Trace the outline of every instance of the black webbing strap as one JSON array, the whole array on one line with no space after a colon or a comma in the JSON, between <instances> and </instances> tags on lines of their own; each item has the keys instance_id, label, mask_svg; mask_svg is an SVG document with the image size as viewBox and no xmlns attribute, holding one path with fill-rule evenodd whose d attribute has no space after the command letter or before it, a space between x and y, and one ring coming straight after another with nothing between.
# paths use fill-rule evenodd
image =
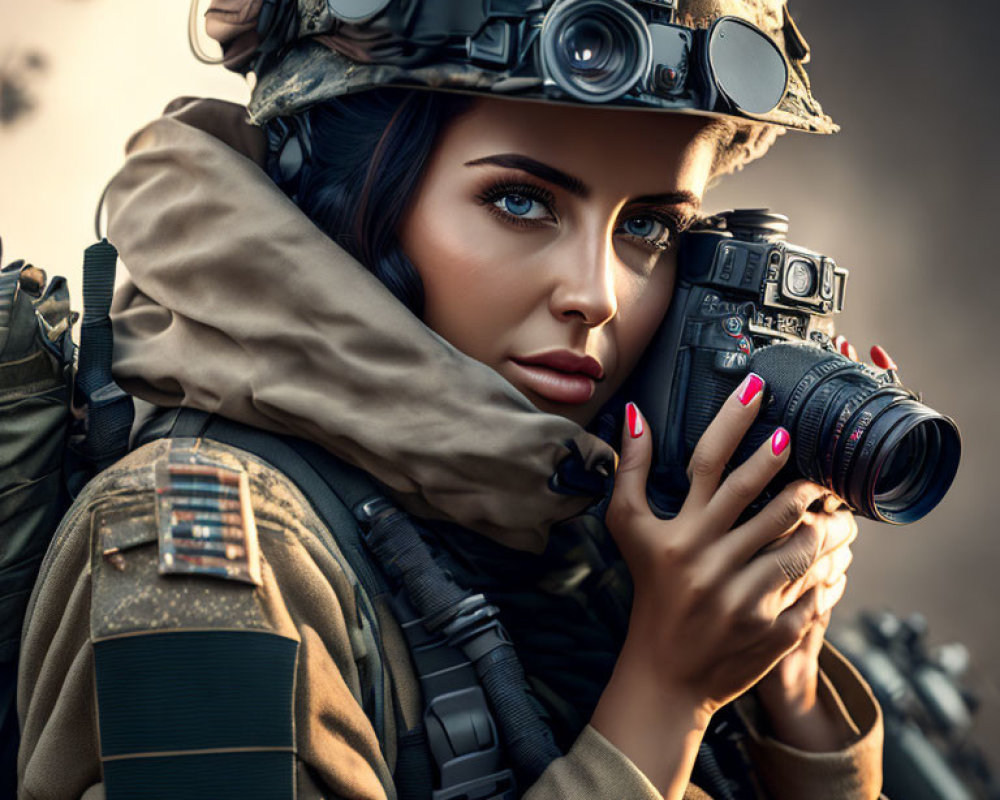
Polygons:
<instances>
[{"instance_id":1,"label":"black webbing strap","mask_svg":"<svg viewBox=\"0 0 1000 800\"><path fill-rule=\"evenodd\" d=\"M339 493L370 499L378 492L368 478L344 463L342 469L333 463L334 458L318 447L318 453L308 452L310 445L303 441L272 434L194 409L173 409L156 418L144 427L136 444L158 438L206 438L244 450L270 464L293 482L336 538L339 549L361 583L365 597L359 597L359 609L376 634L379 629L377 615L367 599L389 594L389 588L382 575L373 569L366 553L358 524ZM380 644L379 660L371 694L363 704L381 742L385 738L383 681L384 657Z\"/></svg>"},{"instance_id":2,"label":"black webbing strap","mask_svg":"<svg viewBox=\"0 0 1000 800\"><path fill-rule=\"evenodd\" d=\"M117 385L112 376L113 337L110 316L118 252L105 240L86 248L83 269L84 316L81 324L79 356L76 380L76 406L86 408L86 438L78 450L99 470L108 467L127 453L134 412L132 398Z\"/></svg>"}]
</instances>

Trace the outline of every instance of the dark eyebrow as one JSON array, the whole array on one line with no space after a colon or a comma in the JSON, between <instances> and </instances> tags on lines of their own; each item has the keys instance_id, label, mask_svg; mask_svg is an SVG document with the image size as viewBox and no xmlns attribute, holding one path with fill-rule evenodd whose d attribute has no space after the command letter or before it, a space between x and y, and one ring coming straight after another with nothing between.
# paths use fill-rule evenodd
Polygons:
<instances>
[{"instance_id":1,"label":"dark eyebrow","mask_svg":"<svg viewBox=\"0 0 1000 800\"><path fill-rule=\"evenodd\" d=\"M475 166L491 164L503 167L521 170L559 187L576 196L585 199L590 195L590 188L580 180L556 168L523 155L512 153L504 153L485 157L466 162L464 166Z\"/></svg>"},{"instance_id":2,"label":"dark eyebrow","mask_svg":"<svg viewBox=\"0 0 1000 800\"><path fill-rule=\"evenodd\" d=\"M653 206L690 206L693 212L701 209L701 198L692 192L684 190L677 191L638 197L631 201L630 204Z\"/></svg>"},{"instance_id":3,"label":"dark eyebrow","mask_svg":"<svg viewBox=\"0 0 1000 800\"><path fill-rule=\"evenodd\" d=\"M584 199L590 195L590 189L583 181L556 168L526 156L514 153L505 153L485 157L465 162L465 166L477 166L489 164L521 170L562 188L574 195ZM694 211L701 208L701 198L692 192L684 190L639 197L629 202L642 205L677 206L689 206Z\"/></svg>"}]
</instances>

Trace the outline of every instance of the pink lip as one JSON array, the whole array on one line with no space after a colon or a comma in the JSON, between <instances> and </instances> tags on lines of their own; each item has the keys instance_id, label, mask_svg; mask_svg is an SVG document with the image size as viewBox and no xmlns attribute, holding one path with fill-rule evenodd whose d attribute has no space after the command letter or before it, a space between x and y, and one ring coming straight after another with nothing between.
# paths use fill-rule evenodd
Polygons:
<instances>
[{"instance_id":1,"label":"pink lip","mask_svg":"<svg viewBox=\"0 0 1000 800\"><path fill-rule=\"evenodd\" d=\"M534 355L521 357L512 357L513 362L523 365L544 367L564 373L580 373L595 380L601 380L603 376L603 369L600 363L590 355L579 355L567 350L553 350Z\"/></svg>"},{"instance_id":2,"label":"pink lip","mask_svg":"<svg viewBox=\"0 0 1000 800\"><path fill-rule=\"evenodd\" d=\"M510 358L517 372L518 383L551 402L577 405L585 403L593 396L597 382L603 378L603 370L599 362L588 356L580 356L568 351L551 351L533 356Z\"/></svg>"}]
</instances>

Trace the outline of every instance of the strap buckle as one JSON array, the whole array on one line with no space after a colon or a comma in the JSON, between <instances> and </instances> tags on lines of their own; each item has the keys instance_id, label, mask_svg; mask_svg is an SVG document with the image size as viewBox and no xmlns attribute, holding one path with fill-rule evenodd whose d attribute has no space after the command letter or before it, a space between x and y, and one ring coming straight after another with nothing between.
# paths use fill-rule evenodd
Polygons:
<instances>
[{"instance_id":1,"label":"strap buckle","mask_svg":"<svg viewBox=\"0 0 1000 800\"><path fill-rule=\"evenodd\" d=\"M497 773L441 790L432 791L432 800L515 800L516 796L512 772L508 769Z\"/></svg>"},{"instance_id":2,"label":"strap buckle","mask_svg":"<svg viewBox=\"0 0 1000 800\"><path fill-rule=\"evenodd\" d=\"M442 615L431 619L418 617L403 594L399 593L392 598L393 610L407 640L425 700L424 723L428 746L438 771L438 789L432 792L432 800L515 800L516 786L513 771L503 768L503 753L495 721L471 660L510 640L496 616L498 609L487 604L483 595L473 595Z\"/></svg>"}]
</instances>

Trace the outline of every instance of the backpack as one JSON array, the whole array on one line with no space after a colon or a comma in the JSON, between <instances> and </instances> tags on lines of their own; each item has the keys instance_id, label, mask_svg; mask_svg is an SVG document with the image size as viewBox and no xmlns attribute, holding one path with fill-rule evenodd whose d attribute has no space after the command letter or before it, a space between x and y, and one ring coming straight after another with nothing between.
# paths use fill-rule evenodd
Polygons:
<instances>
[{"instance_id":1,"label":"backpack","mask_svg":"<svg viewBox=\"0 0 1000 800\"><path fill-rule=\"evenodd\" d=\"M71 309L67 281L60 276L48 281L44 271L20 260L0 269L0 515L0 797L16 795L16 759L19 736L16 708L16 683L21 632L29 598L43 557L61 519L75 495L96 471L124 455L133 414L131 400L111 380L111 326L109 314L117 252L105 240L85 251L84 288L87 309L82 325L79 369L71 330L78 317Z\"/></svg>"}]
</instances>

